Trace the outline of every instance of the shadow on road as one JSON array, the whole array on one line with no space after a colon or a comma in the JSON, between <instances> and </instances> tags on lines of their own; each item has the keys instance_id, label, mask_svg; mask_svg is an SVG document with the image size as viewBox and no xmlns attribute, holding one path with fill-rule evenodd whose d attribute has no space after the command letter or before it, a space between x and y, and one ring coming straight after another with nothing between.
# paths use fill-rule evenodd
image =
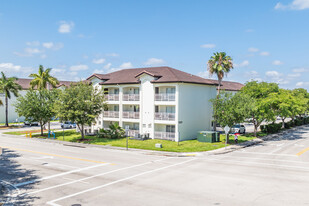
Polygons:
<instances>
[{"instance_id":1,"label":"shadow on road","mask_svg":"<svg viewBox=\"0 0 309 206\"><path fill-rule=\"evenodd\" d=\"M15 159L21 156L17 153L8 149L3 149L3 153L0 157L0 179L2 183L6 183L4 193L2 196L0 192L1 201L5 201L10 199L12 200L8 202L4 205L30 205L36 199L39 197L25 195L23 196L18 196L18 190L11 186L22 182L34 180L40 178L34 174L34 170L24 169ZM32 184L23 186L21 189L27 191L33 188L35 186ZM9 193L13 194L15 195L10 195ZM13 201L15 203L9 203Z\"/></svg>"}]
</instances>

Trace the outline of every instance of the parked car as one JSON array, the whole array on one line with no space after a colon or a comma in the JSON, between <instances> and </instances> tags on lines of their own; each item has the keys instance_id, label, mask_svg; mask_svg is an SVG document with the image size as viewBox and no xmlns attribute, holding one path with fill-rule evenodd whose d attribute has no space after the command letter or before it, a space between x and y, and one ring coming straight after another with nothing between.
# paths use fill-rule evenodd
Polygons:
<instances>
[{"instance_id":1,"label":"parked car","mask_svg":"<svg viewBox=\"0 0 309 206\"><path fill-rule=\"evenodd\" d=\"M24 125L35 126L39 126L39 123L34 121L24 121Z\"/></svg>"},{"instance_id":2,"label":"parked car","mask_svg":"<svg viewBox=\"0 0 309 206\"><path fill-rule=\"evenodd\" d=\"M244 125L237 124L237 125L232 126L231 131L231 133L238 133L245 134L246 130L246 129Z\"/></svg>"},{"instance_id":3,"label":"parked car","mask_svg":"<svg viewBox=\"0 0 309 206\"><path fill-rule=\"evenodd\" d=\"M70 121L66 121L63 123L61 123L61 128L68 129L76 128L76 123Z\"/></svg>"}]
</instances>

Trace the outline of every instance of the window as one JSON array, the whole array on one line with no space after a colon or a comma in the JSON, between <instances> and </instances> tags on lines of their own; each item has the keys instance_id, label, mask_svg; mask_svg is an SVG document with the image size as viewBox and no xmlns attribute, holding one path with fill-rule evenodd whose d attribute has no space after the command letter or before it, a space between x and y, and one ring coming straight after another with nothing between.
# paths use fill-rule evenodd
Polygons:
<instances>
[{"instance_id":1,"label":"window","mask_svg":"<svg viewBox=\"0 0 309 206\"><path fill-rule=\"evenodd\" d=\"M159 87L155 87L155 94L159 94Z\"/></svg>"},{"instance_id":2,"label":"window","mask_svg":"<svg viewBox=\"0 0 309 206\"><path fill-rule=\"evenodd\" d=\"M159 106L155 106L155 112L158 113L159 111Z\"/></svg>"},{"instance_id":3,"label":"window","mask_svg":"<svg viewBox=\"0 0 309 206\"><path fill-rule=\"evenodd\" d=\"M119 94L119 89L117 88L118 89L114 89L114 94Z\"/></svg>"},{"instance_id":4,"label":"window","mask_svg":"<svg viewBox=\"0 0 309 206\"><path fill-rule=\"evenodd\" d=\"M134 88L134 94L139 94L139 88Z\"/></svg>"},{"instance_id":5,"label":"window","mask_svg":"<svg viewBox=\"0 0 309 206\"><path fill-rule=\"evenodd\" d=\"M119 111L119 105L114 105L114 111Z\"/></svg>"},{"instance_id":6,"label":"window","mask_svg":"<svg viewBox=\"0 0 309 206\"><path fill-rule=\"evenodd\" d=\"M139 112L139 106L137 105L135 106L134 107L134 112Z\"/></svg>"},{"instance_id":7,"label":"window","mask_svg":"<svg viewBox=\"0 0 309 206\"><path fill-rule=\"evenodd\" d=\"M146 124L143 124L143 128L146 128Z\"/></svg>"},{"instance_id":8,"label":"window","mask_svg":"<svg viewBox=\"0 0 309 206\"><path fill-rule=\"evenodd\" d=\"M133 129L135 130L139 130L139 124L137 123L133 123Z\"/></svg>"},{"instance_id":9,"label":"window","mask_svg":"<svg viewBox=\"0 0 309 206\"><path fill-rule=\"evenodd\" d=\"M104 94L108 94L109 93L108 88L104 88Z\"/></svg>"},{"instance_id":10,"label":"window","mask_svg":"<svg viewBox=\"0 0 309 206\"><path fill-rule=\"evenodd\" d=\"M166 132L175 133L175 125L166 125Z\"/></svg>"},{"instance_id":11,"label":"window","mask_svg":"<svg viewBox=\"0 0 309 206\"><path fill-rule=\"evenodd\" d=\"M175 113L175 107L173 106L166 106L166 113Z\"/></svg>"},{"instance_id":12,"label":"window","mask_svg":"<svg viewBox=\"0 0 309 206\"><path fill-rule=\"evenodd\" d=\"M166 88L166 93L169 94L175 94L175 88L173 87L171 88Z\"/></svg>"}]
</instances>

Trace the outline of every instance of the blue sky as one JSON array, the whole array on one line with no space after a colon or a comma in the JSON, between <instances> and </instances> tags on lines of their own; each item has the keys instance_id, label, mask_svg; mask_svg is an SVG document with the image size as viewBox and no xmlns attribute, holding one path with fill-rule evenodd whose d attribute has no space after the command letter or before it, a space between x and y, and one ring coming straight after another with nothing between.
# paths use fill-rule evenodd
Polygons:
<instances>
[{"instance_id":1,"label":"blue sky","mask_svg":"<svg viewBox=\"0 0 309 206\"><path fill-rule=\"evenodd\" d=\"M244 83L251 79L261 80L279 83L282 88L291 88L302 87L309 90L309 0L261 0L257 1L239 0L228 1L224 0L193 0L171 0L135 1L131 0L95 1L68 0L64 1L50 0L41 1L37 0L17 1L0 1L0 70L6 72L8 76L27 77L29 73L36 72L40 63L45 67L53 67L53 75L62 80L74 80L85 79L93 73L106 73L125 68L152 66L169 66L190 73L209 78L206 69L206 64L213 52L224 51L233 58L235 66L226 79Z\"/></svg>"}]
</instances>

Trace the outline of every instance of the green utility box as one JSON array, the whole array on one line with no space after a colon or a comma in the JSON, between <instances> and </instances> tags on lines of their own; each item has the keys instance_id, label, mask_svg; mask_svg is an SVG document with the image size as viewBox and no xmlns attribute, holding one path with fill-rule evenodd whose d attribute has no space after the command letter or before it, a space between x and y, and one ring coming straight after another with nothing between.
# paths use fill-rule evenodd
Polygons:
<instances>
[{"instance_id":1,"label":"green utility box","mask_svg":"<svg viewBox=\"0 0 309 206\"><path fill-rule=\"evenodd\" d=\"M211 142L209 143L215 142L219 142L220 140L220 134L219 132L211 131L200 131L199 133L198 131L197 140L200 142Z\"/></svg>"}]
</instances>

